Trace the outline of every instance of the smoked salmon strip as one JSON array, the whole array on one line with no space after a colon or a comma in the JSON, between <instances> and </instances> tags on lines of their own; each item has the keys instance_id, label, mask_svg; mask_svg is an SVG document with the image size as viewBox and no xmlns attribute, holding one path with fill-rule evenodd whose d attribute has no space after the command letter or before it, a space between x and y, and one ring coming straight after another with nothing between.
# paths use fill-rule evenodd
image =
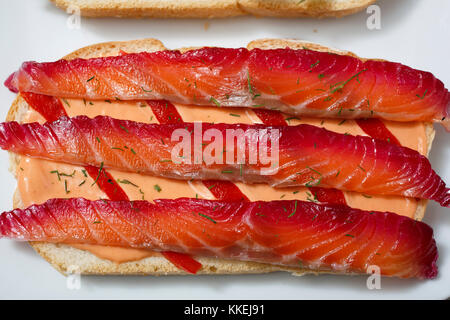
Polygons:
<instances>
[{"instance_id":1,"label":"smoked salmon strip","mask_svg":"<svg viewBox=\"0 0 450 320\"><path fill-rule=\"evenodd\" d=\"M155 99L164 99L172 102L193 105L265 108L300 116L353 119L373 117L393 121L419 121L440 122L450 131L450 94L442 82L428 72L416 70L398 63L375 60L362 60L354 57L310 50L276 49L269 50L253 49L207 48L181 52L177 51L143 52L103 58L64 60L47 63L27 62L7 79L5 85L14 92L29 92L67 98L136 100Z\"/></svg>"},{"instance_id":2,"label":"smoked salmon strip","mask_svg":"<svg viewBox=\"0 0 450 320\"><path fill-rule=\"evenodd\" d=\"M340 134L321 128L305 124L294 126L277 126L234 124L187 123L171 124L148 124L99 116L92 119L85 116L79 116L74 118L62 117L54 122L21 124L14 122L0 123L0 148L27 156L79 165L100 167L100 171L107 168L177 179L219 180L238 181L246 183L265 183L275 187L299 186L333 188L346 191L354 191L367 194L396 195L434 200L446 207L450 207L450 190L432 168L428 159L414 150L368 137Z\"/></svg>"},{"instance_id":3,"label":"smoked salmon strip","mask_svg":"<svg viewBox=\"0 0 450 320\"><path fill-rule=\"evenodd\" d=\"M368 212L341 205L321 205L309 202L291 200L287 201L257 202L224 201L182 198L171 200L156 200L152 203L144 201L112 201L102 200L92 201L81 198L67 199L52 199L41 205L33 205L26 209L17 209L0 215L0 238L9 238L24 241L40 241L58 243L77 243L152 249L156 251L173 251L190 255L259 262L292 267L301 267L316 271L330 271L342 273L365 273L371 265L377 268L382 275L409 278L427 279L437 277L436 262L438 255L432 229L424 223L388 212Z\"/></svg>"}]
</instances>

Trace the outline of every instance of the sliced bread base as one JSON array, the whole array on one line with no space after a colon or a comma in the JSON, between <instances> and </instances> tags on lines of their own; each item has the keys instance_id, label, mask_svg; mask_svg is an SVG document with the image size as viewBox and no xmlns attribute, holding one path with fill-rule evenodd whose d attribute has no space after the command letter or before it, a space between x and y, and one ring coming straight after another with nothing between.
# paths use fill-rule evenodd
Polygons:
<instances>
[{"instance_id":1,"label":"sliced bread base","mask_svg":"<svg viewBox=\"0 0 450 320\"><path fill-rule=\"evenodd\" d=\"M125 1L117 0L97 0L93 1L79 0L51 0L56 6L66 11L71 8L79 8L82 15L86 17L107 17L130 18L221 18L238 16L246 14L239 8L237 0L139 0L129 0Z\"/></svg>"},{"instance_id":2,"label":"sliced bread base","mask_svg":"<svg viewBox=\"0 0 450 320\"><path fill-rule=\"evenodd\" d=\"M51 0L56 6L66 11L70 8L79 8L82 15L86 17L154 18L221 18L238 16L250 14L261 16L284 17L340 17L359 12L377 0L130 0L126 1L116 0Z\"/></svg>"},{"instance_id":3,"label":"sliced bread base","mask_svg":"<svg viewBox=\"0 0 450 320\"><path fill-rule=\"evenodd\" d=\"M239 0L239 3L245 12L258 16L279 17L313 17L317 18L334 17L341 17L359 12L375 2L376 0L302 0L271 0L267 1L261 0Z\"/></svg>"}]
</instances>

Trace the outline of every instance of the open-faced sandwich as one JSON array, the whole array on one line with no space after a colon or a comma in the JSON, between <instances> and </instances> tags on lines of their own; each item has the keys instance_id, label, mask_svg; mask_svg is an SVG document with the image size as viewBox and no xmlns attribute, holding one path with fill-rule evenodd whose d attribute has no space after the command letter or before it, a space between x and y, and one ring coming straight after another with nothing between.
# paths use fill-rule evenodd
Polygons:
<instances>
[{"instance_id":1,"label":"open-faced sandwich","mask_svg":"<svg viewBox=\"0 0 450 320\"><path fill-rule=\"evenodd\" d=\"M445 207L450 207L450 191L432 168L427 158L434 136L432 121L449 128L449 91L431 74L388 61L360 59L350 52L338 51L303 41L271 39L253 41L245 48L187 48L171 52L155 39L134 41L98 44L77 51L56 62L48 63L25 62L4 84L18 94L5 123L0 124L0 147L11 152L11 168L19 183L14 199L15 210L0 215L0 237L29 241L36 251L63 273L75 268L83 274L229 274L287 271L297 275L308 273L364 274L371 266L376 266L382 275L425 279L437 276L437 250L431 227L421 222L429 199Z\"/></svg>"}]
</instances>

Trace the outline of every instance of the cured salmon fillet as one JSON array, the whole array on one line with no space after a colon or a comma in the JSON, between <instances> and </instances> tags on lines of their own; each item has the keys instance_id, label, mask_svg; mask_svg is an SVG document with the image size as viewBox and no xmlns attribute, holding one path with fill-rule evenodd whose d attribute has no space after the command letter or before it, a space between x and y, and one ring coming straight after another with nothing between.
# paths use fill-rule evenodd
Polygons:
<instances>
[{"instance_id":1,"label":"cured salmon fillet","mask_svg":"<svg viewBox=\"0 0 450 320\"><path fill-rule=\"evenodd\" d=\"M91 201L80 198L68 199L52 199L41 205L34 205L25 210L17 209L0 215L0 238L10 238L25 241L42 241L58 243L78 243L143 248L159 251L168 250L192 255L260 262L295 267L302 267L317 271L329 271L347 273L365 273L369 266L379 267L381 275L409 278L415 277L422 279L434 278L437 274L436 262L438 255L432 229L424 223L388 212L367 212L341 205L322 205L294 200L265 202L216 201L184 198L172 200L155 200L154 204L144 201L109 201L103 200Z\"/></svg>"},{"instance_id":2,"label":"cured salmon fillet","mask_svg":"<svg viewBox=\"0 0 450 320\"><path fill-rule=\"evenodd\" d=\"M289 114L331 118L378 118L395 121L432 121L441 123L450 131L450 94L442 82L430 73L413 69L398 63L375 60L363 60L353 57L309 50L277 49L268 50L254 49L204 48L183 53L172 51L147 52L102 58L65 60L48 63L27 62L7 79L5 85L14 92L30 92L69 98L137 100L163 99L178 103L198 105L263 108L279 110Z\"/></svg>"},{"instance_id":3,"label":"cured salmon fillet","mask_svg":"<svg viewBox=\"0 0 450 320\"><path fill-rule=\"evenodd\" d=\"M428 159L414 150L367 137L340 134L310 125L278 126L231 124L198 124L190 123L168 124L147 124L101 116L91 119L84 115L72 118L64 117L55 122L22 124L8 122L0 124L0 148L28 156L81 165L90 165L100 167L100 171L105 168L113 168L121 170L178 179L220 180L239 181L246 183L267 183L274 187L300 186L333 188L367 194L396 195L434 200L446 207L450 207L450 190L432 169ZM179 148L179 139L172 139L173 135L180 130L184 133L189 150L184 151ZM206 139L207 133L219 134L220 146ZM242 140L244 144L235 143L234 137L230 144L225 138L229 131L235 132L236 141ZM266 153L271 157L271 163L260 157Z\"/></svg>"}]
</instances>

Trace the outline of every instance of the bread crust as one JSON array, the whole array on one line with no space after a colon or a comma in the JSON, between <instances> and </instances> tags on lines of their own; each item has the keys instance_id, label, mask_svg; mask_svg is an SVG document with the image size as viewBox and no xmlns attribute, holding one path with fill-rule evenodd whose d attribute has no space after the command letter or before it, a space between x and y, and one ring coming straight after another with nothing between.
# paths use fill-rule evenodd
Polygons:
<instances>
[{"instance_id":1,"label":"bread crust","mask_svg":"<svg viewBox=\"0 0 450 320\"><path fill-rule=\"evenodd\" d=\"M79 8L82 15L86 17L107 17L130 18L222 18L240 16L245 14L238 5L238 0L145 0L129 0L125 1L111 0L98 0L94 1L76 0L50 0L58 7L66 11L69 8Z\"/></svg>"},{"instance_id":2,"label":"bread crust","mask_svg":"<svg viewBox=\"0 0 450 320\"><path fill-rule=\"evenodd\" d=\"M101 259L87 251L74 248L68 245L39 242L30 242L31 246L56 269L65 275L75 272L86 275L188 275L161 256L153 256L137 261L123 263L119 264L108 260ZM197 274L237 274L266 273L280 271L285 271L297 276L307 274L334 273L323 271L316 271L307 269L279 266L261 263L200 257L196 260L202 263L202 267ZM110 42L92 45L77 50L67 55L63 59L88 58L117 55L122 51L129 52L155 51L166 50L162 42L155 39L143 39L139 40L120 42ZM314 50L325 51L356 56L351 52L332 49L313 43L292 39L262 39L253 41L248 44L248 49L257 48L301 48L305 47ZM29 107L24 99L18 94L9 110L6 120L21 122ZM431 123L426 123L426 133L429 153L435 132ZM419 220L423 218L427 204L427 200L421 200L415 214L414 218ZM15 177L16 169L20 159L20 155L10 153L10 170ZM23 208L22 202L17 188L13 198L13 208ZM180 50L186 51L194 48L184 48Z\"/></svg>"},{"instance_id":3,"label":"bread crust","mask_svg":"<svg viewBox=\"0 0 450 320\"><path fill-rule=\"evenodd\" d=\"M110 0L98 0L94 1L78 0L50 0L58 7L66 11L71 7L76 7L80 9L82 16L88 17L152 18L222 18L249 15L280 17L313 17L317 18L330 17L340 17L359 12L377 0L347 0L343 1L331 0L210 0L130 0L126 1Z\"/></svg>"},{"instance_id":4,"label":"bread crust","mask_svg":"<svg viewBox=\"0 0 450 320\"><path fill-rule=\"evenodd\" d=\"M293 0L272 0L268 1L258 0L239 0L240 5L248 13L259 16L282 17L312 17L316 18L335 17L337 18L356 13L364 9L370 5L376 2L376 0L353 0L339 1L317 0L307 0L303 1Z\"/></svg>"}]
</instances>

